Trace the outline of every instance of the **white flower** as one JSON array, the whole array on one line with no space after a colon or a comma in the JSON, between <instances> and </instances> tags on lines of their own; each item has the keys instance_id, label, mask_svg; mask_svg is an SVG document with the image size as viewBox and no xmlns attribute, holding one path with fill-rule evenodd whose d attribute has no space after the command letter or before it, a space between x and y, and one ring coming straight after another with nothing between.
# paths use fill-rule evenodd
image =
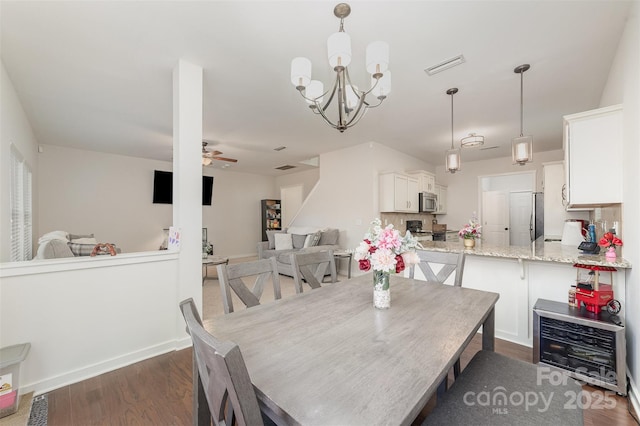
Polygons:
<instances>
[{"instance_id":1,"label":"white flower","mask_svg":"<svg viewBox=\"0 0 640 426\"><path fill-rule=\"evenodd\" d=\"M401 254L405 264L405 267L412 265L414 265L420 263L420 259L418 255L415 251L408 251Z\"/></svg>"},{"instance_id":2,"label":"white flower","mask_svg":"<svg viewBox=\"0 0 640 426\"><path fill-rule=\"evenodd\" d=\"M396 259L395 258L396 254L388 249L383 249L381 248L375 251L371 256L371 264L373 269L376 270L386 272L395 272Z\"/></svg>"},{"instance_id":3,"label":"white flower","mask_svg":"<svg viewBox=\"0 0 640 426\"><path fill-rule=\"evenodd\" d=\"M368 259L369 257L369 253L370 245L364 241L362 241L356 249L355 252L354 258L356 261Z\"/></svg>"}]
</instances>

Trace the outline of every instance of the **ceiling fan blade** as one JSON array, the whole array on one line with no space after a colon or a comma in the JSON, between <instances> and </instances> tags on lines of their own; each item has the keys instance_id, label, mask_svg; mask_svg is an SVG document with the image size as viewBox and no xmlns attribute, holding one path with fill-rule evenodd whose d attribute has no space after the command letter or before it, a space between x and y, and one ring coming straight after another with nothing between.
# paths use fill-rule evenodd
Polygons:
<instances>
[{"instance_id":1,"label":"ceiling fan blade","mask_svg":"<svg viewBox=\"0 0 640 426\"><path fill-rule=\"evenodd\" d=\"M239 161L236 159L228 158L216 156L213 157L213 159L228 162L236 163Z\"/></svg>"},{"instance_id":2,"label":"ceiling fan blade","mask_svg":"<svg viewBox=\"0 0 640 426\"><path fill-rule=\"evenodd\" d=\"M215 150L208 152L204 152L202 153L203 157L206 157L211 158L214 156L216 156L222 154L222 152L220 151Z\"/></svg>"}]
</instances>

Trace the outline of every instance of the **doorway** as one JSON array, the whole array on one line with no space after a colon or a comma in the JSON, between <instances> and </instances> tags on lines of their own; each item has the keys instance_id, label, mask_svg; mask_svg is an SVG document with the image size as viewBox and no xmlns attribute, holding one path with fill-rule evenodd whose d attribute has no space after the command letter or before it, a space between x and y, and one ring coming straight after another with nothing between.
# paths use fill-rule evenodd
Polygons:
<instances>
[{"instance_id":1,"label":"doorway","mask_svg":"<svg viewBox=\"0 0 640 426\"><path fill-rule=\"evenodd\" d=\"M501 246L524 246L530 243L530 222L532 207L532 195L536 187L536 172L532 171L485 176L479 177L479 185L481 205L482 239L487 244Z\"/></svg>"}]
</instances>

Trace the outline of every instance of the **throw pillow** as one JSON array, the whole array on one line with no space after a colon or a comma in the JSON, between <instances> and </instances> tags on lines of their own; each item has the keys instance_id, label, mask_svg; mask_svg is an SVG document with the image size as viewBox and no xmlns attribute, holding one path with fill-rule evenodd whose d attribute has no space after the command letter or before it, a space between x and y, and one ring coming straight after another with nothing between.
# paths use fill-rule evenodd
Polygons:
<instances>
[{"instance_id":1,"label":"throw pillow","mask_svg":"<svg viewBox=\"0 0 640 426\"><path fill-rule=\"evenodd\" d=\"M91 244L95 245L97 244L97 240L95 238L91 238L85 237L84 238L80 238L74 239L71 240L72 243L81 244Z\"/></svg>"},{"instance_id":2,"label":"throw pillow","mask_svg":"<svg viewBox=\"0 0 640 426\"><path fill-rule=\"evenodd\" d=\"M275 231L266 231L266 233L269 244L268 248L271 249L275 249L275 242L274 235L277 234L282 233L286 233L286 228L285 230Z\"/></svg>"},{"instance_id":3,"label":"throw pillow","mask_svg":"<svg viewBox=\"0 0 640 426\"><path fill-rule=\"evenodd\" d=\"M318 246L321 238L321 231L318 231L313 234L311 234L311 240L309 244L309 247Z\"/></svg>"},{"instance_id":4,"label":"throw pillow","mask_svg":"<svg viewBox=\"0 0 640 426\"><path fill-rule=\"evenodd\" d=\"M78 244L69 242L67 244L72 253L76 256L90 256L90 255L93 250L95 246L95 244Z\"/></svg>"},{"instance_id":5,"label":"throw pillow","mask_svg":"<svg viewBox=\"0 0 640 426\"><path fill-rule=\"evenodd\" d=\"M69 234L69 240L74 240L84 238L94 238L94 234L92 233L90 234Z\"/></svg>"},{"instance_id":6,"label":"throw pillow","mask_svg":"<svg viewBox=\"0 0 640 426\"><path fill-rule=\"evenodd\" d=\"M284 250L291 249L293 248L291 234L283 233L278 233L274 234L275 245L275 249L278 250Z\"/></svg>"},{"instance_id":7,"label":"throw pillow","mask_svg":"<svg viewBox=\"0 0 640 426\"><path fill-rule=\"evenodd\" d=\"M337 245L339 236L339 230L337 229L327 229L321 233L320 241L319 241L318 245Z\"/></svg>"},{"instance_id":8,"label":"throw pillow","mask_svg":"<svg viewBox=\"0 0 640 426\"><path fill-rule=\"evenodd\" d=\"M292 244L294 249L299 249L304 247L304 245L307 235L291 234L292 236Z\"/></svg>"}]
</instances>

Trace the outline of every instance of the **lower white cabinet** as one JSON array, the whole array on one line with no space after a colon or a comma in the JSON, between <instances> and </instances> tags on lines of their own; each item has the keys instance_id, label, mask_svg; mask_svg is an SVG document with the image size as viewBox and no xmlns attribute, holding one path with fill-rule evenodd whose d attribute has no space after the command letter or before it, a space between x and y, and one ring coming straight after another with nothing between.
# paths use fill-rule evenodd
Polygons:
<instances>
[{"instance_id":1,"label":"lower white cabinet","mask_svg":"<svg viewBox=\"0 0 640 426\"><path fill-rule=\"evenodd\" d=\"M398 173L388 173L379 175L379 208L380 212L399 212L418 213L418 179L410 176Z\"/></svg>"}]
</instances>

